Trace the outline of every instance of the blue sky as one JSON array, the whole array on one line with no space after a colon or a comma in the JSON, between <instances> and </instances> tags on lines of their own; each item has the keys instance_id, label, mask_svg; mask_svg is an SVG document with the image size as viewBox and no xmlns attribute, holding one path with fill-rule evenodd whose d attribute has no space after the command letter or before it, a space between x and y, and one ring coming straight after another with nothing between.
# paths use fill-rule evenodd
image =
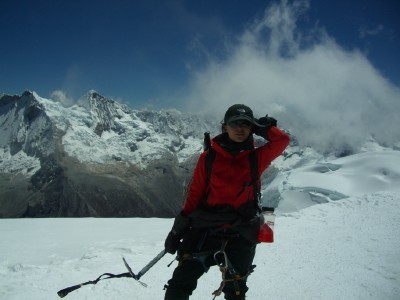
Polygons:
<instances>
[{"instance_id":1,"label":"blue sky","mask_svg":"<svg viewBox=\"0 0 400 300\"><path fill-rule=\"evenodd\" d=\"M202 101L198 96L209 97L208 93L199 92L200 86L203 92L209 84L201 85L205 77L211 78L223 70L228 71L249 31L256 32L259 25L263 27L256 39L265 39L257 42L256 48L267 48L273 45L271 37L273 25L279 30L279 22L273 24L272 17L266 18L265 13L274 3L283 10L291 10L290 19L286 21L289 40L280 41L278 56L265 58L279 62L296 61L299 55L305 55L317 45L324 45L327 54L331 45L346 57L361 54L360 62L371 66L368 72L378 72L378 79L397 88L400 84L400 1L355 0L349 1L326 0L318 1L201 0L197 1L181 0L115 0L111 1L57 0L46 1L2 0L0 4L0 93L21 94L25 89L33 90L43 97L50 97L65 101L74 101L93 88L103 95L112 97L133 107L193 109L185 105L189 101ZM218 77L220 89L225 90L224 80ZM284 11L279 18L285 18Z\"/></svg>"}]
</instances>

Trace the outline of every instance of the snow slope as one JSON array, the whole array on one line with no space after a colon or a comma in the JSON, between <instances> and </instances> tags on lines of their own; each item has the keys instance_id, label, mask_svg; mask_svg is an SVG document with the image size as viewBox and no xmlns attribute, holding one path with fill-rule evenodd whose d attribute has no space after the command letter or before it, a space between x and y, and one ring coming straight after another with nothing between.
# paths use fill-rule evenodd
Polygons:
<instances>
[{"instance_id":1,"label":"snow slope","mask_svg":"<svg viewBox=\"0 0 400 300\"><path fill-rule=\"evenodd\" d=\"M320 163L311 163L295 169L287 168L282 175L285 179L280 187L284 192L293 191L290 197L283 196L282 205L286 201L294 203L297 194L298 205L279 210L275 226L275 244L259 244L255 259L256 271L250 276L248 298L256 300L269 299L400 299L400 163L400 151L379 151L350 156L326 163L322 168ZM121 257L125 257L136 273L163 248L164 239L172 225L173 219L96 219L92 218L72 219L0 219L0 299L58 299L57 291L66 287L91 280L106 272L117 274L126 272ZM146 289L130 278L113 279L101 281L96 285L85 286L69 294L65 299L163 299L163 286L170 277L176 262L170 268L166 267L173 259L172 255L167 255L141 278L150 286ZM221 278L218 269L212 268L201 280L191 300L213 299L211 293L218 288ZM328 189L347 196L339 199L329 197ZM311 201L314 192L324 201Z\"/></svg>"},{"instance_id":2,"label":"snow slope","mask_svg":"<svg viewBox=\"0 0 400 300\"><path fill-rule=\"evenodd\" d=\"M399 170L400 162L400 158L399 151L386 150L384 151L371 151L332 160L323 160L297 168L282 172L266 190L263 194L268 194L274 186L278 186L279 193L281 198L277 212L280 213L296 211L303 208L320 203L325 203L350 197L351 196L359 196L370 192L391 190L392 191L400 192L400 174Z\"/></svg>"}]
</instances>

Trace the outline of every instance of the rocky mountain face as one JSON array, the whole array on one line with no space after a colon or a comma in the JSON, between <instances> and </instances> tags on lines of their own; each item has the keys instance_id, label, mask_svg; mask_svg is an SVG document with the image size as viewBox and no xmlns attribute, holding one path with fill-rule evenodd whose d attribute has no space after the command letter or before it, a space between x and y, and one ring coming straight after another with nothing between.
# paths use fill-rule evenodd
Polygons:
<instances>
[{"instance_id":1,"label":"rocky mountain face","mask_svg":"<svg viewBox=\"0 0 400 300\"><path fill-rule=\"evenodd\" d=\"M201 152L203 132L218 128L217 121L200 116L185 114L175 111L144 111L132 110L126 106L92 91L73 106L63 107L60 103L45 99L33 92L26 91L20 96L3 95L0 99L0 217L170 217L175 215L180 209L185 187L190 177L198 156Z\"/></svg>"}]
</instances>

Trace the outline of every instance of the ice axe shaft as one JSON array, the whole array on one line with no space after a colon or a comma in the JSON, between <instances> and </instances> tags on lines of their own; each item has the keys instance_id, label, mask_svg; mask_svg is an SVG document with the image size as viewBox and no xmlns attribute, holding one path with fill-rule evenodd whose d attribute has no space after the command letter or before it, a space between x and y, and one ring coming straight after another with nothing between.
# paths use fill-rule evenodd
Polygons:
<instances>
[{"instance_id":1,"label":"ice axe shaft","mask_svg":"<svg viewBox=\"0 0 400 300\"><path fill-rule=\"evenodd\" d=\"M143 269L139 271L137 275L136 274L137 279L140 279L141 275L142 276L151 268L166 254L166 250L164 248L160 253L147 264Z\"/></svg>"}]
</instances>

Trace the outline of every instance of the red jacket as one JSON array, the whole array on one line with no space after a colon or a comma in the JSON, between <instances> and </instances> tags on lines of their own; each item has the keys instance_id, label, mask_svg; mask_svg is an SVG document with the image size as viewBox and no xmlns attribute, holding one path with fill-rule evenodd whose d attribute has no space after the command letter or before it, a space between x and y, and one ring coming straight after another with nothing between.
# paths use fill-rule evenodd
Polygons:
<instances>
[{"instance_id":1,"label":"red jacket","mask_svg":"<svg viewBox=\"0 0 400 300\"><path fill-rule=\"evenodd\" d=\"M242 191L244 186L251 181L251 169L249 159L249 153L253 150L248 150L240 153L234 156L227 152L218 144L215 138L212 141L212 146L216 152L215 159L213 163L208 186L208 193L207 204L211 206L227 204L237 208L246 202L254 200L254 190L252 184ZM289 136L277 127L271 127L267 134L268 143L260 147L255 149L257 155L259 176L261 175L274 159L281 155L290 142ZM205 163L206 151L200 155L186 197L183 208L183 214L187 215L195 210L202 202L205 196L207 188L207 177Z\"/></svg>"}]
</instances>

